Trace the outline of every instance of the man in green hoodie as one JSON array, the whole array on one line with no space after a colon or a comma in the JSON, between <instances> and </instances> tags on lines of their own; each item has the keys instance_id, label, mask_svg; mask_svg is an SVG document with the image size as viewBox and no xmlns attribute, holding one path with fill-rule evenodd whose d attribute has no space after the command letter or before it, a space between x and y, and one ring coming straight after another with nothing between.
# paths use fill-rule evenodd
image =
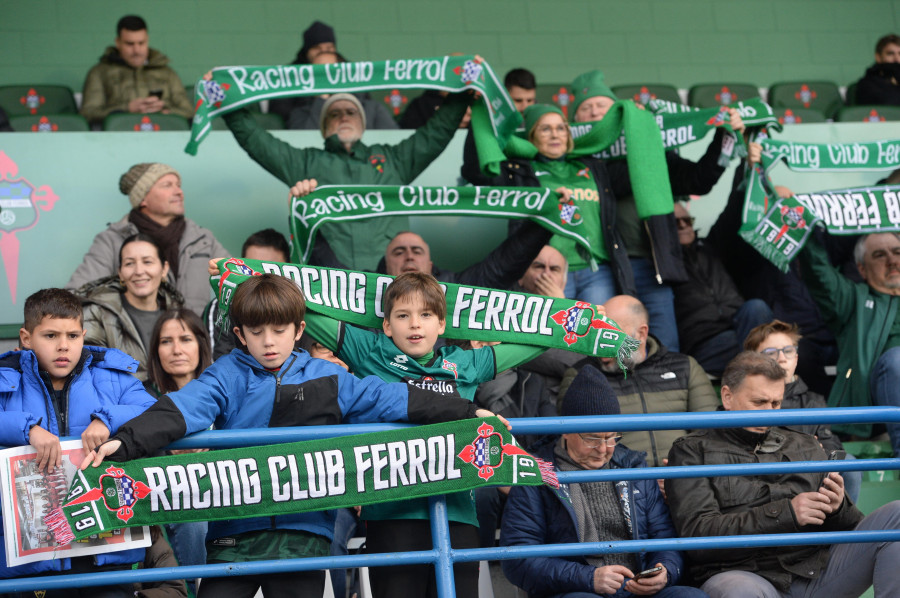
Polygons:
<instances>
[{"instance_id":1,"label":"man in green hoodie","mask_svg":"<svg viewBox=\"0 0 900 598\"><path fill-rule=\"evenodd\" d=\"M169 59L159 51L149 47L149 36L146 22L139 16L129 15L121 18L117 24L115 45L107 47L99 63L90 70L84 83L81 115L94 124L100 124L108 114L119 112L142 113L171 113L190 119L193 115L193 108L180 78L168 65Z\"/></svg>"}]
</instances>

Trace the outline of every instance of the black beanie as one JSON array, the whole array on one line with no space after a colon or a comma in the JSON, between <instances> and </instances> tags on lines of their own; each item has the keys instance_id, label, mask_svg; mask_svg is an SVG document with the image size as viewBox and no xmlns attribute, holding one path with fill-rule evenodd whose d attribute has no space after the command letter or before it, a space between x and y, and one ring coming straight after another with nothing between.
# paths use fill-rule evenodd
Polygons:
<instances>
[{"instance_id":1,"label":"black beanie","mask_svg":"<svg viewBox=\"0 0 900 598\"><path fill-rule=\"evenodd\" d=\"M334 29L330 26L320 21L315 21L303 32L303 47L302 51L307 51L311 48L321 43L330 42L336 44L336 39Z\"/></svg>"},{"instance_id":2,"label":"black beanie","mask_svg":"<svg viewBox=\"0 0 900 598\"><path fill-rule=\"evenodd\" d=\"M621 413L617 397L604 374L592 365L585 365L575 378L569 387L564 397L561 410L561 416L578 416L617 415Z\"/></svg>"}]
</instances>

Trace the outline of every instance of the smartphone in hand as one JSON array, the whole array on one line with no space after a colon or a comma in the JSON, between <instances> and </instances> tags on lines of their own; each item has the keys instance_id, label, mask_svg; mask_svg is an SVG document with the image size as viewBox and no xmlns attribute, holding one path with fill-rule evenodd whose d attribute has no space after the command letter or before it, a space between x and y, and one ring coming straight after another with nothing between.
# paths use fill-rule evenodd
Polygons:
<instances>
[{"instance_id":1,"label":"smartphone in hand","mask_svg":"<svg viewBox=\"0 0 900 598\"><path fill-rule=\"evenodd\" d=\"M664 568L661 566L658 566L642 571L636 574L633 578L634 580L638 580L654 576L660 572Z\"/></svg>"}]
</instances>

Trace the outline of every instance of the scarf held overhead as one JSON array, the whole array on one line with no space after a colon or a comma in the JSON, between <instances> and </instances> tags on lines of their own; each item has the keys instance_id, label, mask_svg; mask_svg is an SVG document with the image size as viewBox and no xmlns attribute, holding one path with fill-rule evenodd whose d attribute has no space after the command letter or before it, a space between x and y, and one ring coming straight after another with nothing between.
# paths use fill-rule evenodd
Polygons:
<instances>
[{"instance_id":1,"label":"scarf held overhead","mask_svg":"<svg viewBox=\"0 0 900 598\"><path fill-rule=\"evenodd\" d=\"M632 100L616 102L601 121L593 123L590 131L575 140L573 151L568 154L567 159L593 155L610 147L618 141L623 132L629 151L626 156L629 175L639 216L643 218L671 213L673 209L673 199L669 182L664 150L660 137L659 128L652 114L637 107ZM480 165L484 173L495 177L500 171L500 163L508 159L534 159L538 154L537 148L529 141L517 136L511 136L504 147L490 134L489 116L482 106L476 104L473 108L471 122Z\"/></svg>"},{"instance_id":2,"label":"scarf held overhead","mask_svg":"<svg viewBox=\"0 0 900 598\"><path fill-rule=\"evenodd\" d=\"M447 317L445 337L472 340L510 342L518 344L564 349L584 354L617 359L620 365L638 347L638 342L627 335L611 320L598 313L597 307L585 302L455 284L441 283L447 301ZM220 318L216 325L225 326L228 321L227 313L235 290L241 282L265 272L292 279L303 291L308 309L340 321L368 328L381 328L384 316L382 301L386 287L394 280L392 276L302 265L233 258L219 262L220 276L211 278L211 283L218 295Z\"/></svg>"},{"instance_id":3,"label":"scarf held overhead","mask_svg":"<svg viewBox=\"0 0 900 598\"><path fill-rule=\"evenodd\" d=\"M201 80L196 84L196 112L192 122L191 138L184 151L196 155L199 144L210 131L213 118L263 100L344 92L364 92L377 90L432 89L451 93L472 90L479 92L483 101L482 107L491 114L486 124L490 132L502 145L521 123L521 117L488 63L478 56L445 56L434 58L393 60L315 65L305 64L265 66L232 66L213 69L211 81Z\"/></svg>"},{"instance_id":4,"label":"scarf held overhead","mask_svg":"<svg viewBox=\"0 0 900 598\"><path fill-rule=\"evenodd\" d=\"M584 221L574 201L560 199L557 193L548 188L459 187L383 186L370 187L345 185L341 186L324 186L305 196L292 198L290 228L295 244L295 260L302 263L307 262L318 228L326 222L351 221L373 217L427 215L444 215L531 219L554 233L574 240L587 250L598 246L597 231L580 226Z\"/></svg>"},{"instance_id":5,"label":"scarf held overhead","mask_svg":"<svg viewBox=\"0 0 900 598\"><path fill-rule=\"evenodd\" d=\"M765 132L759 132L756 139L762 146L762 164L748 170L742 224L739 235L782 271L787 271L790 262L803 247L815 223L821 222L831 234L855 235L882 232L900 231L900 186L883 186L863 187L799 194L789 198L779 198L767 174L780 161L784 161L791 170L803 172L847 171L869 171L890 169L900 167L900 140L883 140L865 143L814 144L771 140Z\"/></svg>"},{"instance_id":6,"label":"scarf held overhead","mask_svg":"<svg viewBox=\"0 0 900 598\"><path fill-rule=\"evenodd\" d=\"M113 529L146 525L270 516L341 508L465 491L482 486L558 484L552 465L533 457L518 446L500 419L493 417L302 442L141 459L125 463L112 463L78 472L64 504L44 519L60 545Z\"/></svg>"}]
</instances>

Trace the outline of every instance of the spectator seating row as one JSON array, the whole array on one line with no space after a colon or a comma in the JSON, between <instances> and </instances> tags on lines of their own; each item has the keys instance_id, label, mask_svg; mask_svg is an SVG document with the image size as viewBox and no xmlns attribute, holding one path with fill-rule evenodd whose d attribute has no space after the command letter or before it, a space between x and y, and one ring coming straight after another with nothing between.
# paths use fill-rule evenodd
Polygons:
<instances>
[{"instance_id":1,"label":"spectator seating row","mask_svg":"<svg viewBox=\"0 0 900 598\"><path fill-rule=\"evenodd\" d=\"M846 105L837 85L828 81L779 82L769 87L766 98L783 124L797 124L821 122L831 119L840 122L879 122L900 120L900 107L886 106L855 106L850 100L855 94L855 85L848 88ZM78 114L74 95L69 87L57 85L0 85L0 105L6 112L15 131L84 131L90 129ZM755 85L738 83L693 85L687 93L687 104L702 109L760 96L760 90ZM181 117L161 114L113 114L108 117L101 128L107 131L132 131L189 130L189 123ZM671 85L647 83L616 86L612 88L619 98L627 98L645 104L654 98L681 103L682 97L678 89ZM373 99L384 103L397 119L409 103L421 94L421 90L392 89L369 93ZM570 87L558 84L544 84L537 87L537 102L558 105L566 115L573 98ZM249 107L261 125L268 129L284 129L284 123L280 116L261 112L258 103ZM225 129L222 119L214 119L213 130ZM185 86L189 97L193 97L194 86Z\"/></svg>"}]
</instances>

